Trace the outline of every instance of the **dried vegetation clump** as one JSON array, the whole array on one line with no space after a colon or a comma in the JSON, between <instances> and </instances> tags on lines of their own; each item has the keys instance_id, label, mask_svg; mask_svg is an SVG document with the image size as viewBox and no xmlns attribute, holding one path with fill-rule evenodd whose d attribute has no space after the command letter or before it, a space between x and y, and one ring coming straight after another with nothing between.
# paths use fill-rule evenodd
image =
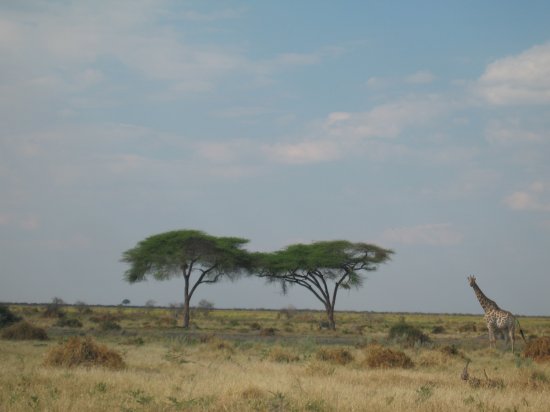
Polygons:
<instances>
[{"instance_id":1,"label":"dried vegetation clump","mask_svg":"<svg viewBox=\"0 0 550 412\"><path fill-rule=\"evenodd\" d=\"M67 368L80 366L91 367L97 366L104 367L111 369L123 369L125 365L124 361L119 353L93 341L92 338L88 337L82 339L78 337L71 337L65 343L53 348L48 352L44 361L44 365L48 366L67 367Z\"/></svg>"},{"instance_id":2,"label":"dried vegetation clump","mask_svg":"<svg viewBox=\"0 0 550 412\"><path fill-rule=\"evenodd\" d=\"M25 321L21 321L5 328L2 332L2 338L10 340L47 340L48 336L45 330L41 328L34 326L29 323Z\"/></svg>"},{"instance_id":3,"label":"dried vegetation clump","mask_svg":"<svg viewBox=\"0 0 550 412\"><path fill-rule=\"evenodd\" d=\"M285 363L296 362L300 360L299 356L283 348L279 347L275 347L270 351L269 355L269 359L273 361L281 363Z\"/></svg>"},{"instance_id":4,"label":"dried vegetation clump","mask_svg":"<svg viewBox=\"0 0 550 412\"><path fill-rule=\"evenodd\" d=\"M364 363L366 366L374 368L410 368L414 366L412 361L403 351L397 351L377 345L371 345L366 348L366 356Z\"/></svg>"},{"instance_id":5,"label":"dried vegetation clump","mask_svg":"<svg viewBox=\"0 0 550 412\"><path fill-rule=\"evenodd\" d=\"M353 355L347 350L343 348L320 348L316 353L316 359L318 360L325 361L342 365L345 365L353 361L354 359Z\"/></svg>"},{"instance_id":6,"label":"dried vegetation clump","mask_svg":"<svg viewBox=\"0 0 550 412\"><path fill-rule=\"evenodd\" d=\"M529 340L526 345L523 352L523 356L534 360L539 362L550 361L550 337L546 336L538 338L531 340Z\"/></svg>"}]
</instances>

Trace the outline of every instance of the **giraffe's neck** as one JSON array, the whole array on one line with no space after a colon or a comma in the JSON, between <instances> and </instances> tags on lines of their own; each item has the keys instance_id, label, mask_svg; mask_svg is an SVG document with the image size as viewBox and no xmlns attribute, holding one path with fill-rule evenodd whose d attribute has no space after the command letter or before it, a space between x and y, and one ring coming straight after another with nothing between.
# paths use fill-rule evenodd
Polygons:
<instances>
[{"instance_id":1,"label":"giraffe's neck","mask_svg":"<svg viewBox=\"0 0 550 412\"><path fill-rule=\"evenodd\" d=\"M490 299L486 297L479 287L475 284L471 287L473 287L474 291L479 302L483 309L486 313L490 310L496 309L500 309L496 303Z\"/></svg>"}]
</instances>

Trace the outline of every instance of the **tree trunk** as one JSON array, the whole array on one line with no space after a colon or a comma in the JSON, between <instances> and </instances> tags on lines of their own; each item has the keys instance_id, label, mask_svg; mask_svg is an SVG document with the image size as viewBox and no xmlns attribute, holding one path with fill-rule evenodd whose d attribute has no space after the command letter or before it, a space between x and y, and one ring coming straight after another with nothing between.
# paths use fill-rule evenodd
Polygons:
<instances>
[{"instance_id":1,"label":"tree trunk","mask_svg":"<svg viewBox=\"0 0 550 412\"><path fill-rule=\"evenodd\" d=\"M183 323L182 327L187 329L189 328L190 316L190 306L189 285L189 277L184 275L185 283L184 305L183 308Z\"/></svg>"},{"instance_id":2,"label":"tree trunk","mask_svg":"<svg viewBox=\"0 0 550 412\"><path fill-rule=\"evenodd\" d=\"M326 308L327 318L328 322L328 326L330 330L335 330L336 328L334 316L334 309L329 305L327 305Z\"/></svg>"}]
</instances>

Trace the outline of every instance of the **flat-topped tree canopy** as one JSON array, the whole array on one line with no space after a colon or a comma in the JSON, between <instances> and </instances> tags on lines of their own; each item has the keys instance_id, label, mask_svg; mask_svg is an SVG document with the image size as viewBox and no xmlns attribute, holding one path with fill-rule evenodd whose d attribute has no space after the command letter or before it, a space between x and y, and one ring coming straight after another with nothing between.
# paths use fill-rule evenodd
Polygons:
<instances>
[{"instance_id":1,"label":"flat-topped tree canopy","mask_svg":"<svg viewBox=\"0 0 550 412\"><path fill-rule=\"evenodd\" d=\"M340 240L320 241L309 244L294 244L274 253L259 253L255 254L256 269L258 276L266 278L269 282L277 282L281 284L282 290L286 293L288 286L297 285L304 287L314 294L316 298L322 302L325 307L330 327L335 329L334 310L338 288L350 289L352 287L358 288L362 286L364 280L363 276L366 272L376 270L379 265L388 261L393 251L373 244ZM334 284L331 291L329 284Z\"/></svg>"},{"instance_id":2,"label":"flat-topped tree canopy","mask_svg":"<svg viewBox=\"0 0 550 412\"><path fill-rule=\"evenodd\" d=\"M128 250L123 253L122 261L130 264L130 268L125 272L124 277L128 282L133 283L144 280L149 276L161 281L182 276L185 281L184 308L184 328L189 325L189 302L197 287L204 283L215 283L223 277L233 280L251 267L250 254L242 248L249 240L235 237L216 237L197 230L175 230L151 236L141 241L133 248ZM190 284L192 273L197 276L192 285Z\"/></svg>"}]
</instances>

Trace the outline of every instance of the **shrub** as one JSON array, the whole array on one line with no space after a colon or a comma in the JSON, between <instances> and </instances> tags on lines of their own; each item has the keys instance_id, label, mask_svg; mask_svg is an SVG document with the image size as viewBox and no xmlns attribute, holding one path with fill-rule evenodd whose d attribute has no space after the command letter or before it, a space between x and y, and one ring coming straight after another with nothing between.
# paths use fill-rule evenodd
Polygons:
<instances>
[{"instance_id":1,"label":"shrub","mask_svg":"<svg viewBox=\"0 0 550 412\"><path fill-rule=\"evenodd\" d=\"M261 330L262 328L261 324L257 322L254 322L249 325L249 326L251 330Z\"/></svg>"},{"instance_id":2,"label":"shrub","mask_svg":"<svg viewBox=\"0 0 550 412\"><path fill-rule=\"evenodd\" d=\"M299 356L290 352L289 351L279 347L276 347L271 350L269 354L269 359L276 362L285 363L296 362L300 360Z\"/></svg>"},{"instance_id":3,"label":"shrub","mask_svg":"<svg viewBox=\"0 0 550 412\"><path fill-rule=\"evenodd\" d=\"M79 300L74 303L74 305L77 311L81 314L90 314L93 312L91 308L84 302Z\"/></svg>"},{"instance_id":4,"label":"shrub","mask_svg":"<svg viewBox=\"0 0 550 412\"><path fill-rule=\"evenodd\" d=\"M55 318L60 318L65 316L65 313L62 308L65 303L61 298L54 297L51 303L47 305L44 311L43 315L44 317Z\"/></svg>"},{"instance_id":5,"label":"shrub","mask_svg":"<svg viewBox=\"0 0 550 412\"><path fill-rule=\"evenodd\" d=\"M81 328L83 325L80 320L79 320L75 318L59 318L57 322L56 321L55 326L62 327L66 327Z\"/></svg>"},{"instance_id":6,"label":"shrub","mask_svg":"<svg viewBox=\"0 0 550 412\"><path fill-rule=\"evenodd\" d=\"M83 338L75 337L71 337L64 343L51 349L47 354L44 363L46 366L69 367L83 366L87 367L100 366L112 369L123 369L125 365L121 355L101 344L97 344L89 337Z\"/></svg>"},{"instance_id":7,"label":"shrub","mask_svg":"<svg viewBox=\"0 0 550 412\"><path fill-rule=\"evenodd\" d=\"M46 331L43 329L32 325L25 321L21 321L5 328L2 332L2 337L6 339L13 340L47 340L48 338Z\"/></svg>"},{"instance_id":8,"label":"shrub","mask_svg":"<svg viewBox=\"0 0 550 412\"><path fill-rule=\"evenodd\" d=\"M326 361L342 365L348 364L354 360L353 356L348 350L341 348L320 348L316 353L316 359L323 361Z\"/></svg>"},{"instance_id":9,"label":"shrub","mask_svg":"<svg viewBox=\"0 0 550 412\"><path fill-rule=\"evenodd\" d=\"M90 321L97 323L101 323L109 321L114 322L120 320L121 317L117 315L107 312L108 313L99 314L89 317Z\"/></svg>"},{"instance_id":10,"label":"shrub","mask_svg":"<svg viewBox=\"0 0 550 412\"><path fill-rule=\"evenodd\" d=\"M397 342L402 343L408 346L413 346L418 343L422 344L430 341L429 337L426 335L419 329L412 325L408 324L402 318L398 323L394 324L390 329L388 335L389 339Z\"/></svg>"},{"instance_id":11,"label":"shrub","mask_svg":"<svg viewBox=\"0 0 550 412\"><path fill-rule=\"evenodd\" d=\"M7 306L1 305L0 306L0 328L13 324L21 320L21 318L12 313Z\"/></svg>"},{"instance_id":12,"label":"shrub","mask_svg":"<svg viewBox=\"0 0 550 412\"><path fill-rule=\"evenodd\" d=\"M435 334L440 334L445 332L445 328L443 326L439 325L432 327L432 333Z\"/></svg>"},{"instance_id":13,"label":"shrub","mask_svg":"<svg viewBox=\"0 0 550 412\"><path fill-rule=\"evenodd\" d=\"M477 327L475 323L473 322L469 322L463 324L458 327L458 331L461 332L475 332L477 331Z\"/></svg>"},{"instance_id":14,"label":"shrub","mask_svg":"<svg viewBox=\"0 0 550 412\"><path fill-rule=\"evenodd\" d=\"M524 357L527 357L539 362L544 361L550 361L550 337L546 336L528 341L524 349L523 354Z\"/></svg>"},{"instance_id":15,"label":"shrub","mask_svg":"<svg viewBox=\"0 0 550 412\"><path fill-rule=\"evenodd\" d=\"M286 319L290 319L294 317L296 315L297 311L297 309L292 305L288 305L288 306L280 310L277 316L278 319L282 318L280 317L285 317Z\"/></svg>"},{"instance_id":16,"label":"shrub","mask_svg":"<svg viewBox=\"0 0 550 412\"><path fill-rule=\"evenodd\" d=\"M100 329L104 331L117 331L122 329L120 325L117 323L113 321L104 321L100 323Z\"/></svg>"},{"instance_id":17,"label":"shrub","mask_svg":"<svg viewBox=\"0 0 550 412\"><path fill-rule=\"evenodd\" d=\"M456 345L452 344L453 345L446 345L440 348L439 350L444 354L450 356L455 356L464 358L464 354L458 349Z\"/></svg>"},{"instance_id":18,"label":"shrub","mask_svg":"<svg viewBox=\"0 0 550 412\"><path fill-rule=\"evenodd\" d=\"M399 367L404 368L409 368L413 366L413 362L404 352L391 350L391 349L383 347L379 345L372 345L366 348L366 357L364 362L367 366L375 368L395 368Z\"/></svg>"},{"instance_id":19,"label":"shrub","mask_svg":"<svg viewBox=\"0 0 550 412\"><path fill-rule=\"evenodd\" d=\"M264 328L260 330L260 336L275 336L277 331L275 328Z\"/></svg>"}]
</instances>

